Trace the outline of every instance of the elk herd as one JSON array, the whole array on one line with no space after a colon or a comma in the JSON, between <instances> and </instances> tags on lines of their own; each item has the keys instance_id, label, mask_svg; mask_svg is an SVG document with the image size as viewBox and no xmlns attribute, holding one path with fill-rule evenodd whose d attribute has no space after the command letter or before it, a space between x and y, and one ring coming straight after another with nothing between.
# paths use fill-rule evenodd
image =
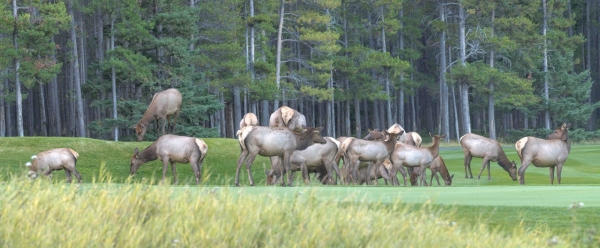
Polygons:
<instances>
[{"instance_id":1,"label":"elk herd","mask_svg":"<svg viewBox=\"0 0 600 248\"><path fill-rule=\"evenodd\" d=\"M269 126L259 126L257 116L252 113L246 113L240 122L240 128L237 133L241 153L237 162L235 184L240 187L240 169L245 164L249 185L255 186L251 169L252 164L258 154L270 158L271 168L265 171L268 185L277 184L292 186L295 172L300 171L305 184L310 184L310 173L314 173L317 179L324 184L377 184L378 180L383 178L386 185L401 185L396 174L400 172L405 187L408 179L412 185L427 185L426 170L430 170L432 176L428 185L432 185L434 176L440 186L438 174L441 176L446 186L450 186L454 175L450 175L442 157L439 153L439 144L447 135L432 135L433 145L426 147L421 147L422 139L417 132L407 132L397 123L386 130L369 130L369 134L362 139L351 137L325 137L321 135L322 127L307 127L306 116L288 106L282 106L270 115ZM173 175L173 183L177 183L175 163L189 163L194 173L196 184L200 183L203 163L208 150L207 144L201 139L170 134L165 134L165 125L174 132L182 101L182 94L176 89L169 89L155 94L141 120L134 127L138 142L142 140L151 122L155 121L156 129L162 119L162 136L141 152L137 147L130 159L130 172L133 176L142 164L155 160L163 162L163 181L170 164ZM518 170L515 162L508 159L499 142L473 133L466 134L459 139L464 155L465 178L473 178L470 165L473 157L484 159L477 180L487 167L488 180L491 180L490 162L495 162L506 171L512 179L524 185L524 173L530 164L549 168L551 185L554 181L554 171L556 166L558 182L560 185L562 167L570 151L570 143L568 135L569 124L564 124L545 139L526 137L519 140L515 145L521 164ZM68 183L73 175L81 182L81 176L75 167L79 154L70 148L58 148L42 152L31 157L33 161L26 164L29 168L28 176L34 180L40 174L51 177L52 171L65 169Z\"/></svg>"}]
</instances>

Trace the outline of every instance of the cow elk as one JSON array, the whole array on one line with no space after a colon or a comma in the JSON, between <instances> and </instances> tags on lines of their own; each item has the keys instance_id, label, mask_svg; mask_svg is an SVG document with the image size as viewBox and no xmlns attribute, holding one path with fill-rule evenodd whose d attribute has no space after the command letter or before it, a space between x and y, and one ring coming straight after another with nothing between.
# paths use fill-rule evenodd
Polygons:
<instances>
[{"instance_id":1,"label":"cow elk","mask_svg":"<svg viewBox=\"0 0 600 248\"><path fill-rule=\"evenodd\" d=\"M399 169L404 179L404 184L406 187L406 172L402 166L411 167L419 167L420 177L423 186L425 183L425 169L431 165L439 153L439 146L440 140L446 137L446 135L432 135L433 139L433 145L429 147L415 147L398 142L394 150L390 156L393 165L390 174L393 183L399 183L396 175Z\"/></svg>"},{"instance_id":2,"label":"cow elk","mask_svg":"<svg viewBox=\"0 0 600 248\"><path fill-rule=\"evenodd\" d=\"M56 148L39 153L31 157L33 161L26 164L29 168L28 177L32 179L37 178L39 173L52 179L52 171L64 169L68 183L71 183L72 179L72 174L76 177L79 183L83 182L80 173L76 169L76 164L79 154L74 150L67 148Z\"/></svg>"},{"instance_id":3,"label":"cow elk","mask_svg":"<svg viewBox=\"0 0 600 248\"><path fill-rule=\"evenodd\" d=\"M207 144L202 140L197 138L172 135L163 135L141 152L136 147L131 158L130 167L130 171L131 175L134 175L141 165L148 162L153 161L157 159L163 163L163 175L162 180L164 181L166 176L167 168L170 162L174 180L174 184L178 183L176 175L176 168L175 163L190 163L191 167L194 172L196 184L199 184L201 177L202 169L202 165L208 149Z\"/></svg>"},{"instance_id":4,"label":"cow elk","mask_svg":"<svg viewBox=\"0 0 600 248\"><path fill-rule=\"evenodd\" d=\"M516 170L516 163L508 159L499 142L473 133L468 133L461 137L460 141L464 154L464 158L465 178L468 178L467 171L472 179L473 177L470 164L473 157L479 158L483 158L482 166L479 174L477 178L479 180L482 173L487 166L488 176L488 180L491 180L490 169L490 161L497 161L498 165L508 172L510 177L514 180L517 180Z\"/></svg>"},{"instance_id":5,"label":"cow elk","mask_svg":"<svg viewBox=\"0 0 600 248\"><path fill-rule=\"evenodd\" d=\"M399 133L390 133L383 131L387 138L386 140L377 140L375 141L351 138L346 139L342 144L341 148L344 155L344 167L351 177L354 184L358 183L358 173L360 162L373 162L375 167L378 168L390 155L394 150L396 142L396 137L403 134L405 130L400 130ZM371 163L367 167L367 171L371 171Z\"/></svg>"},{"instance_id":6,"label":"cow elk","mask_svg":"<svg viewBox=\"0 0 600 248\"><path fill-rule=\"evenodd\" d=\"M516 142L515 146L518 154L521 160L521 166L518 171L519 181L520 185L524 185L524 172L532 162L537 167L549 167L550 181L553 185L555 166L557 169L557 174L558 184L561 184L561 171L570 151L571 146L568 134L568 130L572 124L563 123L562 126L546 137L548 140L541 139L529 136L523 138Z\"/></svg>"},{"instance_id":7,"label":"cow elk","mask_svg":"<svg viewBox=\"0 0 600 248\"><path fill-rule=\"evenodd\" d=\"M239 177L241 166L245 162L248 175L251 186L255 186L251 172L251 165L257 155L272 157L276 156L283 161L283 166L281 166L281 175L286 171L291 171L290 160L292 153L297 150L303 150L316 143L324 144L326 141L321 135L322 127L318 128L308 128L304 129L298 128L293 131L287 128L279 128L256 126L245 127L239 140L242 151L237 164L235 185L239 187ZM287 173L288 185L292 187L292 181L291 179L292 173ZM285 180L282 180L282 186L285 186Z\"/></svg>"},{"instance_id":8,"label":"cow elk","mask_svg":"<svg viewBox=\"0 0 600 248\"><path fill-rule=\"evenodd\" d=\"M454 174L450 175L449 172L441 155L438 155L431 164L429 168L431 172L431 176L429 185L433 186L433 178L435 177L439 187L441 186L438 175L439 173L445 183L445 186L451 186ZM420 174L418 169L415 169L411 174L410 179L411 185L414 186L419 185L417 180Z\"/></svg>"},{"instance_id":9,"label":"cow elk","mask_svg":"<svg viewBox=\"0 0 600 248\"><path fill-rule=\"evenodd\" d=\"M175 132L177 118L179 114L182 101L182 94L176 89L172 88L157 93L154 95L152 100L144 114L139 122L133 126L137 136L137 141L142 141L146 133L148 127L151 122L156 120L157 129L159 120L162 120L162 134L165 135L165 127L168 122L172 128L172 132ZM172 122L168 121L172 116Z\"/></svg>"},{"instance_id":10,"label":"cow elk","mask_svg":"<svg viewBox=\"0 0 600 248\"><path fill-rule=\"evenodd\" d=\"M305 184L310 184L308 176L308 172L317 172L321 174L319 177L321 179L323 184L332 184L332 170L336 172L339 177L339 169L334 164L334 160L339 148L339 142L335 139L331 137L323 137L327 142L323 144L314 144L303 150L294 151L290 159L290 168L293 173L296 171L302 171L302 173ZM275 184L281 177L281 170L285 174L287 171L282 170L278 157L274 157L276 160L273 167L269 170L266 171L268 185ZM291 177L294 178L294 173Z\"/></svg>"}]
</instances>

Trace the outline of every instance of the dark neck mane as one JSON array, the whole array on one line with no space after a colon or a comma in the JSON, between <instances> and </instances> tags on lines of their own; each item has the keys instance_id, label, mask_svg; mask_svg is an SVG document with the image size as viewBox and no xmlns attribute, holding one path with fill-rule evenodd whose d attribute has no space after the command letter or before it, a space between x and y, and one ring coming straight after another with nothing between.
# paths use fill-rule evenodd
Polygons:
<instances>
[{"instance_id":1,"label":"dark neck mane","mask_svg":"<svg viewBox=\"0 0 600 248\"><path fill-rule=\"evenodd\" d=\"M509 169L512 165L512 163L507 157L503 150L500 150L499 152L498 159L498 163L505 171L509 171Z\"/></svg>"},{"instance_id":2,"label":"dark neck mane","mask_svg":"<svg viewBox=\"0 0 600 248\"><path fill-rule=\"evenodd\" d=\"M293 133L296 140L296 150L303 150L314 144L312 140L312 132L315 130L312 128L307 129L307 130L300 133L297 133L291 130L289 130Z\"/></svg>"},{"instance_id":3,"label":"dark neck mane","mask_svg":"<svg viewBox=\"0 0 600 248\"><path fill-rule=\"evenodd\" d=\"M142 151L138 153L138 158L144 162L152 161L157 159L156 146L156 142L152 143L152 144Z\"/></svg>"}]
</instances>

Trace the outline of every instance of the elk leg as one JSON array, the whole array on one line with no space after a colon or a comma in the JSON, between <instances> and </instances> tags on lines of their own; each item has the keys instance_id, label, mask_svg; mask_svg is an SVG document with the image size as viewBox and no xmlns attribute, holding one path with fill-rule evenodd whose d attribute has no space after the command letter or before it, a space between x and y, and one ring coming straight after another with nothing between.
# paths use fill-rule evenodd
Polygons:
<instances>
[{"instance_id":1,"label":"elk leg","mask_svg":"<svg viewBox=\"0 0 600 248\"><path fill-rule=\"evenodd\" d=\"M178 183L176 175L176 164L173 162L169 163L171 164L172 173L174 178L174 184L177 185Z\"/></svg>"},{"instance_id":2,"label":"elk leg","mask_svg":"<svg viewBox=\"0 0 600 248\"><path fill-rule=\"evenodd\" d=\"M235 185L239 187L239 177L240 171L242 164L246 158L248 154L248 151L246 150L242 150L242 152L239 159L238 159L236 171L236 176Z\"/></svg>"},{"instance_id":3,"label":"elk leg","mask_svg":"<svg viewBox=\"0 0 600 248\"><path fill-rule=\"evenodd\" d=\"M420 168L420 176L421 186L427 185L426 184L426 167L423 165L421 165Z\"/></svg>"},{"instance_id":4,"label":"elk leg","mask_svg":"<svg viewBox=\"0 0 600 248\"><path fill-rule=\"evenodd\" d=\"M65 167L65 171L67 182L67 183L71 183L72 179L71 172L67 169Z\"/></svg>"},{"instance_id":5,"label":"elk leg","mask_svg":"<svg viewBox=\"0 0 600 248\"><path fill-rule=\"evenodd\" d=\"M69 172L68 177L69 183L71 180L71 174L75 176L78 180L78 183L80 183L82 182L82 178L80 174L76 169L74 166L72 167L65 167L65 172Z\"/></svg>"},{"instance_id":6,"label":"elk leg","mask_svg":"<svg viewBox=\"0 0 600 248\"><path fill-rule=\"evenodd\" d=\"M44 172L44 174L47 178L48 177L49 180L52 181L52 171L50 168L48 171Z\"/></svg>"},{"instance_id":7,"label":"elk leg","mask_svg":"<svg viewBox=\"0 0 600 248\"><path fill-rule=\"evenodd\" d=\"M434 176L435 176L435 178L438 184L438 186L442 186L441 185L439 181L439 177L436 171L431 170L432 175L431 176L430 185L433 186L433 185L432 181Z\"/></svg>"},{"instance_id":8,"label":"elk leg","mask_svg":"<svg viewBox=\"0 0 600 248\"><path fill-rule=\"evenodd\" d=\"M251 166L257 155L258 154L250 153L246 161L246 167L250 183L251 186L255 186L252 176L251 171Z\"/></svg>"},{"instance_id":9,"label":"elk leg","mask_svg":"<svg viewBox=\"0 0 600 248\"><path fill-rule=\"evenodd\" d=\"M194 162L191 162L194 160L190 160L190 164L192 169L193 170L197 185L199 185L199 175L200 177L199 172L198 162L197 160L194 164Z\"/></svg>"},{"instance_id":10,"label":"elk leg","mask_svg":"<svg viewBox=\"0 0 600 248\"><path fill-rule=\"evenodd\" d=\"M486 166L488 166L488 174L489 172L489 160L486 156L485 158L484 156L481 169L479 174L477 178L477 180L479 180L481 175L484 170L485 170Z\"/></svg>"},{"instance_id":11,"label":"elk leg","mask_svg":"<svg viewBox=\"0 0 600 248\"><path fill-rule=\"evenodd\" d=\"M527 168L531 162L529 158L528 160L523 160L521 166L518 171L518 173L519 181L520 185L524 185L524 173Z\"/></svg>"},{"instance_id":12,"label":"elk leg","mask_svg":"<svg viewBox=\"0 0 600 248\"><path fill-rule=\"evenodd\" d=\"M291 154L284 154L283 157L283 162L286 171L291 171L290 164L290 160ZM287 175L288 185L290 187L292 187L293 186L292 181L292 173L288 173ZM282 178L282 180L285 184L284 178Z\"/></svg>"},{"instance_id":13,"label":"elk leg","mask_svg":"<svg viewBox=\"0 0 600 248\"><path fill-rule=\"evenodd\" d=\"M300 165L301 170L303 179L305 184L308 185L310 185L310 180L306 164L305 162L302 162Z\"/></svg>"},{"instance_id":14,"label":"elk leg","mask_svg":"<svg viewBox=\"0 0 600 248\"><path fill-rule=\"evenodd\" d=\"M468 176L469 173L471 179L473 178L471 169L470 165L472 158L472 157L469 153L465 153L465 159L464 163L465 171L465 178L469 178ZM468 171L468 174L467 173Z\"/></svg>"},{"instance_id":15,"label":"elk leg","mask_svg":"<svg viewBox=\"0 0 600 248\"><path fill-rule=\"evenodd\" d=\"M561 174L563 163L559 163L558 165L557 163L557 176L558 184L561 184Z\"/></svg>"},{"instance_id":16,"label":"elk leg","mask_svg":"<svg viewBox=\"0 0 600 248\"><path fill-rule=\"evenodd\" d=\"M556 167L553 166L549 167L550 180L551 184L552 185L553 185L554 177L554 172L555 168Z\"/></svg>"}]
</instances>

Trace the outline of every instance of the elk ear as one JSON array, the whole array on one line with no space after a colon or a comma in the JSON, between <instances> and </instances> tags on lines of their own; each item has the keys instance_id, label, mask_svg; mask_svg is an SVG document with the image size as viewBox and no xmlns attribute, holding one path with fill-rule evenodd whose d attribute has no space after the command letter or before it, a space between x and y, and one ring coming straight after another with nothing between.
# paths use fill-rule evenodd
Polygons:
<instances>
[{"instance_id":1,"label":"elk ear","mask_svg":"<svg viewBox=\"0 0 600 248\"><path fill-rule=\"evenodd\" d=\"M451 180L454 176L454 175L453 173L450 178Z\"/></svg>"},{"instance_id":2,"label":"elk ear","mask_svg":"<svg viewBox=\"0 0 600 248\"><path fill-rule=\"evenodd\" d=\"M295 127L292 131L296 133L299 133L303 132L304 129L298 126L299 127Z\"/></svg>"},{"instance_id":3,"label":"elk ear","mask_svg":"<svg viewBox=\"0 0 600 248\"><path fill-rule=\"evenodd\" d=\"M565 128L568 129L571 127L571 123L568 123Z\"/></svg>"},{"instance_id":4,"label":"elk ear","mask_svg":"<svg viewBox=\"0 0 600 248\"><path fill-rule=\"evenodd\" d=\"M137 124L135 124L131 126L132 129L136 129Z\"/></svg>"},{"instance_id":5,"label":"elk ear","mask_svg":"<svg viewBox=\"0 0 600 248\"><path fill-rule=\"evenodd\" d=\"M139 152L139 150L137 146L134 151L134 153L136 156Z\"/></svg>"},{"instance_id":6,"label":"elk ear","mask_svg":"<svg viewBox=\"0 0 600 248\"><path fill-rule=\"evenodd\" d=\"M428 133L430 137L432 137L434 136L429 132Z\"/></svg>"},{"instance_id":7,"label":"elk ear","mask_svg":"<svg viewBox=\"0 0 600 248\"><path fill-rule=\"evenodd\" d=\"M440 138L442 139L446 138L447 135L445 134L443 135L441 135Z\"/></svg>"}]
</instances>

